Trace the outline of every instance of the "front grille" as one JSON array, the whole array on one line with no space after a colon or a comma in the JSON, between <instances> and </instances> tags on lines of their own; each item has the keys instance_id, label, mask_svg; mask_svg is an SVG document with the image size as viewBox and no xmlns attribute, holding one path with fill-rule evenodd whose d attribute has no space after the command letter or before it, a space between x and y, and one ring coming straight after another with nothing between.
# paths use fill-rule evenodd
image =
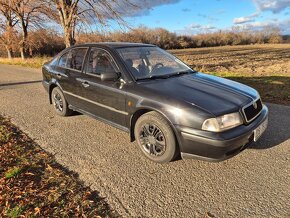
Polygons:
<instances>
[{"instance_id":1,"label":"front grille","mask_svg":"<svg viewBox=\"0 0 290 218\"><path fill-rule=\"evenodd\" d=\"M261 99L259 99L255 101L248 105L243 108L243 113L247 122L251 122L253 120L259 115L262 110L263 107Z\"/></svg>"}]
</instances>

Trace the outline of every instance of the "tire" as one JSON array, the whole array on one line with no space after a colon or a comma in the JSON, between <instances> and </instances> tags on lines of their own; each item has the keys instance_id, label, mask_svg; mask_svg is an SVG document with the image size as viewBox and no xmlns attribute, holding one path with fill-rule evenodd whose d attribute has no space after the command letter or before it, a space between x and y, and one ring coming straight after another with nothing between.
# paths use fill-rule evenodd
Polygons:
<instances>
[{"instance_id":1,"label":"tire","mask_svg":"<svg viewBox=\"0 0 290 218\"><path fill-rule=\"evenodd\" d=\"M63 93L59 87L54 87L51 94L51 99L55 110L58 115L63 116L63 117L68 116L72 114L72 110L69 109L68 104L65 98Z\"/></svg>"},{"instance_id":2,"label":"tire","mask_svg":"<svg viewBox=\"0 0 290 218\"><path fill-rule=\"evenodd\" d=\"M166 119L160 114L156 112L148 112L140 117L137 121L135 125L134 131L135 137L140 148L144 155L152 161L159 163L167 163L175 159L178 150L176 141L174 133L171 127Z\"/></svg>"}]
</instances>

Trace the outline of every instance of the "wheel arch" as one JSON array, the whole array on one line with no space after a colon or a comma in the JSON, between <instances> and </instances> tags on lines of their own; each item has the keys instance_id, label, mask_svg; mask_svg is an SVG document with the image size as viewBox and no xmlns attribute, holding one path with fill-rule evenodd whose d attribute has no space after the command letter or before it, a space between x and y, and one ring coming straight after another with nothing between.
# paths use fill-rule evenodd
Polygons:
<instances>
[{"instance_id":1,"label":"wheel arch","mask_svg":"<svg viewBox=\"0 0 290 218\"><path fill-rule=\"evenodd\" d=\"M135 141L136 140L134 132L135 125L137 120L144 114L148 113L149 112L153 112L153 111L158 113L162 115L167 121L172 129L177 143L177 148L180 149L180 143L181 143L177 133L177 131L175 127L168 117L164 113L159 110L155 108L147 107L143 107L141 108L140 108L133 113L130 120L130 138L131 142Z\"/></svg>"},{"instance_id":2,"label":"wheel arch","mask_svg":"<svg viewBox=\"0 0 290 218\"><path fill-rule=\"evenodd\" d=\"M49 103L52 104L51 93L52 95L52 90L56 87L58 87L63 91L62 87L61 87L57 81L52 81L49 86L49 92L48 90L49 96Z\"/></svg>"},{"instance_id":3,"label":"wheel arch","mask_svg":"<svg viewBox=\"0 0 290 218\"><path fill-rule=\"evenodd\" d=\"M134 131L135 125L137 121L142 115L152 111L154 110L147 108L140 108L132 114L130 121L130 140L131 142L135 141L136 138L135 137Z\"/></svg>"}]
</instances>

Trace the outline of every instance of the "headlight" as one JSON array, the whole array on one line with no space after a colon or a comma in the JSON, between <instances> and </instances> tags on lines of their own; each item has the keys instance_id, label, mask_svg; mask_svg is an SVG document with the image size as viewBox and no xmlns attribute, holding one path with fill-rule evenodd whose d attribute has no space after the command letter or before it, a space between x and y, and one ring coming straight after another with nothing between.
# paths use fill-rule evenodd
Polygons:
<instances>
[{"instance_id":1,"label":"headlight","mask_svg":"<svg viewBox=\"0 0 290 218\"><path fill-rule=\"evenodd\" d=\"M233 113L221 116L216 118L212 118L205 120L202 126L202 130L204 130L214 132L221 132L226 130L231 129L240 125L243 124L243 121L241 116L240 113L236 112L238 113Z\"/></svg>"}]
</instances>

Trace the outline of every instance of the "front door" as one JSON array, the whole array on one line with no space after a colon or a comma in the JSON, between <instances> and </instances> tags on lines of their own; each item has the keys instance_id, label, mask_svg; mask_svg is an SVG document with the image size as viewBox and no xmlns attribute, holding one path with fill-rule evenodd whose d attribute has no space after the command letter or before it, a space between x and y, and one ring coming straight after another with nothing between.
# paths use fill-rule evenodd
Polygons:
<instances>
[{"instance_id":1,"label":"front door","mask_svg":"<svg viewBox=\"0 0 290 218\"><path fill-rule=\"evenodd\" d=\"M126 93L122 89L123 83L119 81L101 81L100 74L103 73L116 72L120 72L120 71L116 63L110 54L105 50L97 48L92 48L89 53L85 70L85 74L77 81L82 84L83 94L84 98L86 98L86 102L83 108L88 112L96 116L105 120L121 126L125 126L125 121L128 114L126 111Z\"/></svg>"}]
</instances>

